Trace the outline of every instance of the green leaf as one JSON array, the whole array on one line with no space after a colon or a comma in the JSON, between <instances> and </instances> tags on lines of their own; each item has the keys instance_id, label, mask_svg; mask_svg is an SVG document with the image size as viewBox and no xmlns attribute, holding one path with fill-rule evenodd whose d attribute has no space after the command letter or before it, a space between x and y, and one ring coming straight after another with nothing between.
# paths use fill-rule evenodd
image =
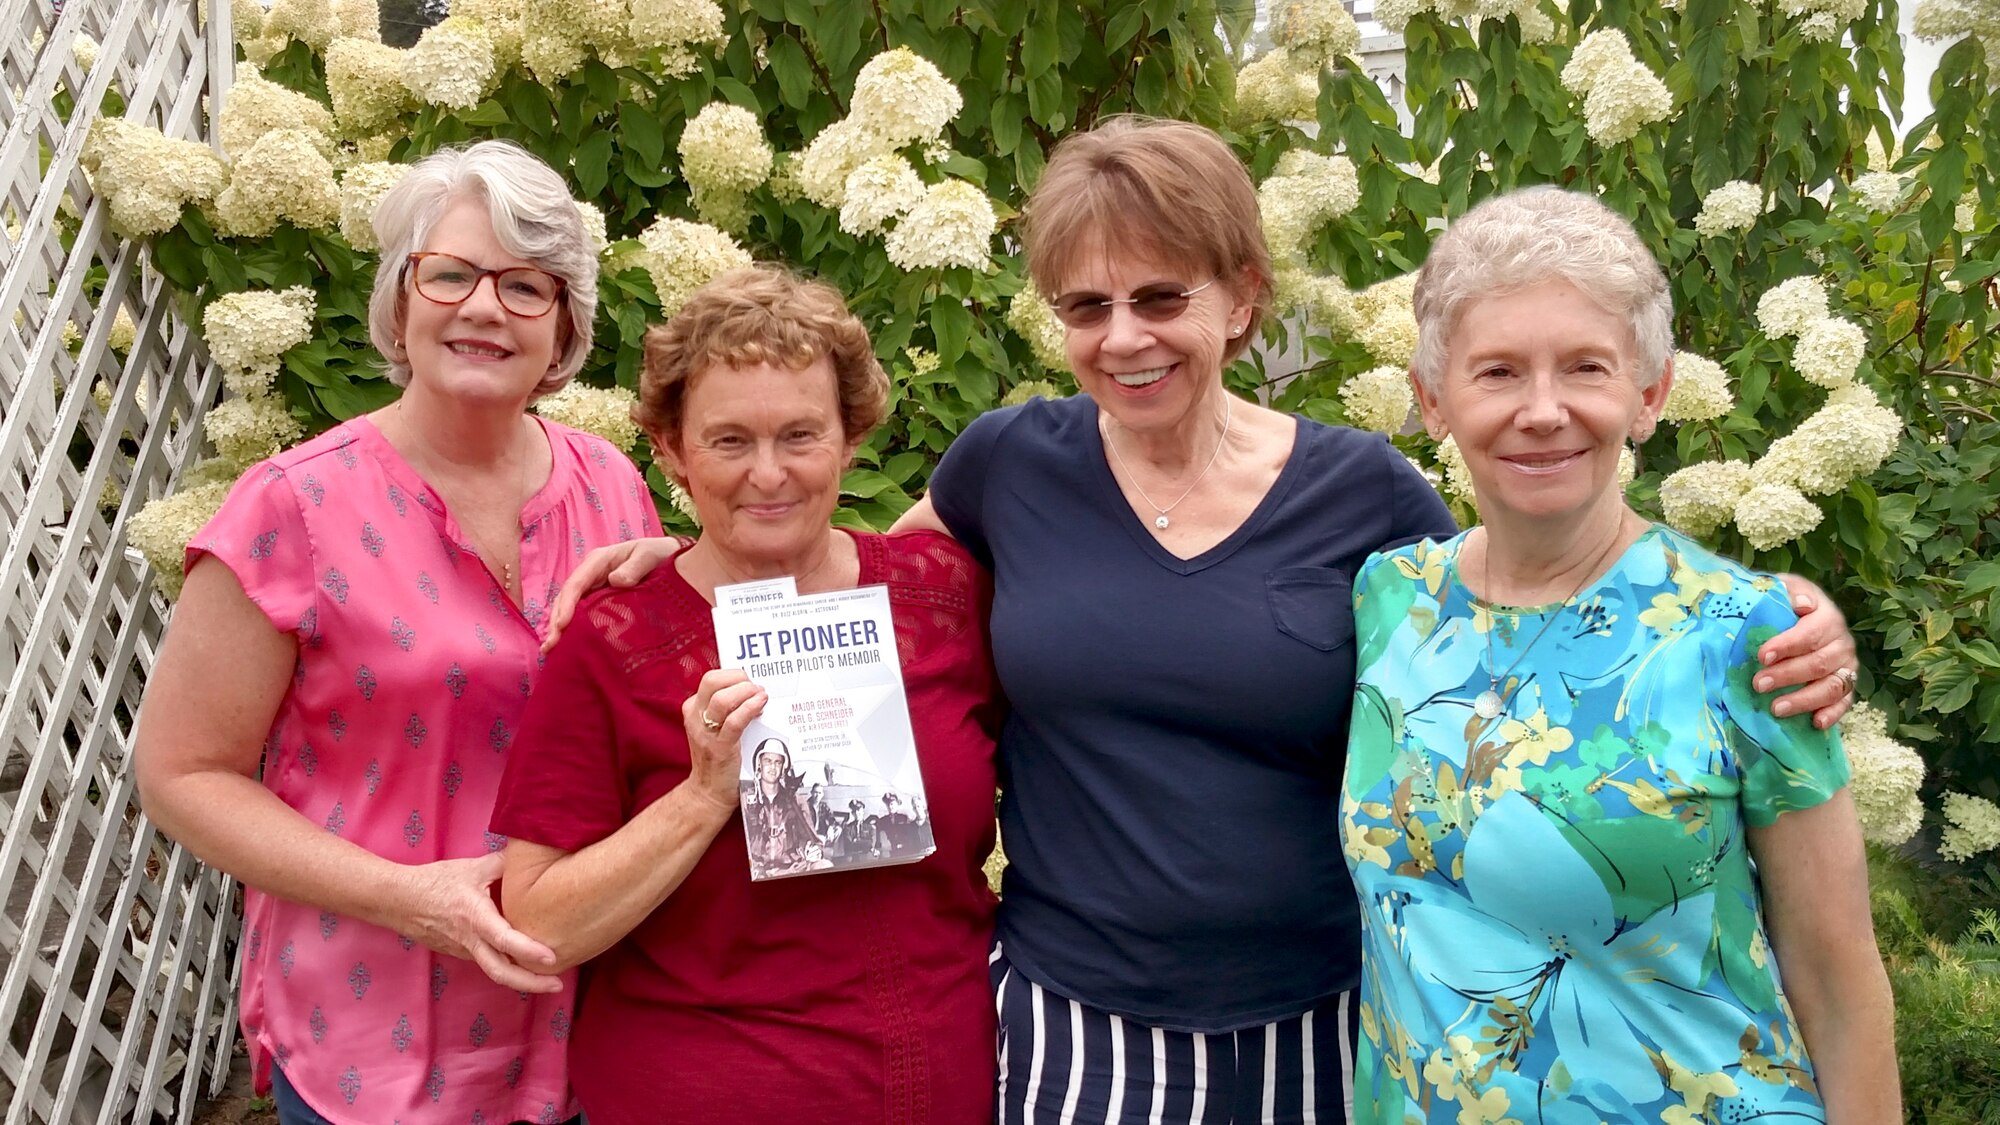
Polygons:
<instances>
[{"instance_id":1,"label":"green leaf","mask_svg":"<svg viewBox=\"0 0 2000 1125\"><path fill-rule=\"evenodd\" d=\"M664 164L666 153L664 131L656 111L637 101L627 101L620 104L618 111L619 128L623 146L644 165L657 168Z\"/></svg>"},{"instance_id":2,"label":"green leaf","mask_svg":"<svg viewBox=\"0 0 2000 1125\"><path fill-rule=\"evenodd\" d=\"M1032 136L1024 136L1015 152L1016 180L1024 194L1033 190L1045 165L1045 158L1040 141Z\"/></svg>"},{"instance_id":3,"label":"green leaf","mask_svg":"<svg viewBox=\"0 0 2000 1125\"><path fill-rule=\"evenodd\" d=\"M1018 145L1022 130L1024 106L1018 95L1010 94L994 100L989 116L990 135L995 153L1001 156L1011 156Z\"/></svg>"},{"instance_id":4,"label":"green leaf","mask_svg":"<svg viewBox=\"0 0 2000 1125\"><path fill-rule=\"evenodd\" d=\"M1118 52L1137 35L1145 19L1145 11L1138 4L1126 3L1121 5L1106 24L1104 34L1104 47L1109 52Z\"/></svg>"},{"instance_id":5,"label":"green leaf","mask_svg":"<svg viewBox=\"0 0 2000 1125\"><path fill-rule=\"evenodd\" d=\"M609 160L613 144L613 135L607 131L592 131L576 148L574 173L580 195L586 199L593 199L604 192L609 178Z\"/></svg>"},{"instance_id":6,"label":"green leaf","mask_svg":"<svg viewBox=\"0 0 2000 1125\"><path fill-rule=\"evenodd\" d=\"M249 277L240 258L224 244L216 243L202 249L200 255L212 293L223 294L240 291L248 287Z\"/></svg>"},{"instance_id":7,"label":"green leaf","mask_svg":"<svg viewBox=\"0 0 2000 1125\"><path fill-rule=\"evenodd\" d=\"M1923 710L1937 714L1950 714L1963 708L1970 702L1979 685L1977 674L1969 665L1948 661L1933 665L1925 675L1921 700Z\"/></svg>"},{"instance_id":8,"label":"green leaf","mask_svg":"<svg viewBox=\"0 0 2000 1125\"><path fill-rule=\"evenodd\" d=\"M948 369L954 366L965 351L967 341L973 329L972 315L958 299L943 296L932 308L931 318L934 337L942 367Z\"/></svg>"},{"instance_id":9,"label":"green leaf","mask_svg":"<svg viewBox=\"0 0 2000 1125\"><path fill-rule=\"evenodd\" d=\"M842 477L841 491L843 495L865 498L873 498L887 491L900 491L899 483L878 471L864 468L855 468L847 471Z\"/></svg>"},{"instance_id":10,"label":"green leaf","mask_svg":"<svg viewBox=\"0 0 2000 1125\"><path fill-rule=\"evenodd\" d=\"M773 36L767 45L768 71L776 76L784 104L794 109L802 109L811 104L813 75L812 65L799 41L790 34L779 33Z\"/></svg>"}]
</instances>

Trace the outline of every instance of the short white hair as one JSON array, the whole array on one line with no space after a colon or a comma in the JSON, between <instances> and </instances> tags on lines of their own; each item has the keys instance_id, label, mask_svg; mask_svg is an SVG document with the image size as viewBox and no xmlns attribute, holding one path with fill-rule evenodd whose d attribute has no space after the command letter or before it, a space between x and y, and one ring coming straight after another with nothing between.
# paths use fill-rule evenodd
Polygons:
<instances>
[{"instance_id":1,"label":"short white hair","mask_svg":"<svg viewBox=\"0 0 2000 1125\"><path fill-rule=\"evenodd\" d=\"M592 346L599 266L568 185L548 164L510 141L486 140L461 149L444 149L420 159L381 200L372 217L382 252L368 310L371 340L386 362L388 378L399 387L407 387L411 374L402 340L408 296L403 282L408 255L421 249L438 221L454 203L472 198L484 203L497 241L510 254L554 274L565 282L562 309L568 319L567 341L554 367L534 390L536 398L560 389L580 370Z\"/></svg>"},{"instance_id":2,"label":"short white hair","mask_svg":"<svg viewBox=\"0 0 2000 1125\"><path fill-rule=\"evenodd\" d=\"M1413 308L1419 339L1411 370L1426 387L1436 390L1448 359L1449 340L1466 308L1479 301L1557 279L1566 280L1609 312L1626 318L1633 330L1639 367L1634 379L1642 389L1661 378L1672 350L1672 303L1667 278L1656 257L1626 219L1593 196L1545 185L1512 191L1481 202L1449 226L1432 247L1414 285Z\"/></svg>"}]
</instances>

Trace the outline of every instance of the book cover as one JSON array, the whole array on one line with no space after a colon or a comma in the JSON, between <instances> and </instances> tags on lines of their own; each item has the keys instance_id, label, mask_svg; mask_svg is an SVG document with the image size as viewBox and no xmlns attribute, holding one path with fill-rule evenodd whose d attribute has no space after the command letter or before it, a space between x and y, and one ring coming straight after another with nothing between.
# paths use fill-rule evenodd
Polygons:
<instances>
[{"instance_id":1,"label":"book cover","mask_svg":"<svg viewBox=\"0 0 2000 1125\"><path fill-rule=\"evenodd\" d=\"M800 596L780 580L718 589L714 617L722 667L743 669L770 697L763 714L748 725L742 741L741 804L753 881L848 869L914 862L935 849L901 674L887 589L875 586Z\"/></svg>"}]
</instances>

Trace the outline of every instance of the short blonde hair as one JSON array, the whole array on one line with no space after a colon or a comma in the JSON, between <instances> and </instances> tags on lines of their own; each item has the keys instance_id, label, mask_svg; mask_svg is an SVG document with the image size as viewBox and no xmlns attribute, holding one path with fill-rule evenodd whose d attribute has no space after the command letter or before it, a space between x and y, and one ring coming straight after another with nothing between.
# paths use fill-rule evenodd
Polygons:
<instances>
[{"instance_id":1,"label":"short blonde hair","mask_svg":"<svg viewBox=\"0 0 2000 1125\"><path fill-rule=\"evenodd\" d=\"M1655 384L1664 372L1672 347L1672 304L1668 281L1660 263L1627 219L1591 195L1546 185L1512 191L1481 202L1451 224L1433 245L1415 283L1412 306L1420 337L1411 370L1426 387L1437 388L1447 362L1450 337L1468 306L1558 278L1570 283L1608 312L1626 319L1632 328L1639 367L1634 380L1642 388Z\"/></svg>"},{"instance_id":2,"label":"short blonde hair","mask_svg":"<svg viewBox=\"0 0 2000 1125\"><path fill-rule=\"evenodd\" d=\"M1031 279L1044 296L1054 300L1085 254L1114 254L1113 248L1129 248L1196 275L1214 278L1253 308L1245 332L1227 341L1223 359L1232 360L1248 346L1269 304L1274 274L1262 230L1256 190L1245 168L1221 137L1206 127L1186 122L1125 115L1108 119L1087 132L1072 133L1059 142L1025 207L1023 235ZM1255 282L1255 293L1237 292L1246 271ZM1201 276L1189 276L1188 284L1202 284Z\"/></svg>"},{"instance_id":3,"label":"short blonde hair","mask_svg":"<svg viewBox=\"0 0 2000 1125\"><path fill-rule=\"evenodd\" d=\"M564 281L564 299L560 307L567 321L564 345L555 365L533 391L536 398L562 388L581 368L592 347L599 267L569 187L549 165L512 142L494 140L433 153L416 162L378 204L372 219L382 251L369 307L370 338L386 362L388 379L400 388L408 385L411 373L402 339L409 295L404 280L408 255L421 249L435 225L456 202L472 198L484 204L496 239L506 252L553 274Z\"/></svg>"},{"instance_id":4,"label":"short blonde hair","mask_svg":"<svg viewBox=\"0 0 2000 1125\"><path fill-rule=\"evenodd\" d=\"M759 265L730 270L698 289L669 321L647 331L638 403L632 418L669 449L678 452L685 396L693 378L714 368L769 364L800 371L825 355L832 365L844 436L850 444L862 441L886 416L889 380L875 356L867 332L835 288L776 267Z\"/></svg>"}]
</instances>

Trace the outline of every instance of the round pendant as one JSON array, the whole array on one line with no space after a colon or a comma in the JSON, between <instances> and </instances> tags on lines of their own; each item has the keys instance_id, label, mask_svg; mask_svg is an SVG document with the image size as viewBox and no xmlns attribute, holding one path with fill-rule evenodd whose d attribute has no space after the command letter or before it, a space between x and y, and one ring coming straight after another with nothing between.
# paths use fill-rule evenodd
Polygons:
<instances>
[{"instance_id":1,"label":"round pendant","mask_svg":"<svg viewBox=\"0 0 2000 1125\"><path fill-rule=\"evenodd\" d=\"M1498 693L1492 690L1488 690L1481 693L1476 697L1473 708L1476 715L1481 719L1490 720L1499 716L1503 708L1503 702Z\"/></svg>"},{"instance_id":2,"label":"round pendant","mask_svg":"<svg viewBox=\"0 0 2000 1125\"><path fill-rule=\"evenodd\" d=\"M1154 525L1157 529L1164 530L1169 527L1169 517L1164 513L1157 516L1154 521Z\"/></svg>"}]
</instances>

